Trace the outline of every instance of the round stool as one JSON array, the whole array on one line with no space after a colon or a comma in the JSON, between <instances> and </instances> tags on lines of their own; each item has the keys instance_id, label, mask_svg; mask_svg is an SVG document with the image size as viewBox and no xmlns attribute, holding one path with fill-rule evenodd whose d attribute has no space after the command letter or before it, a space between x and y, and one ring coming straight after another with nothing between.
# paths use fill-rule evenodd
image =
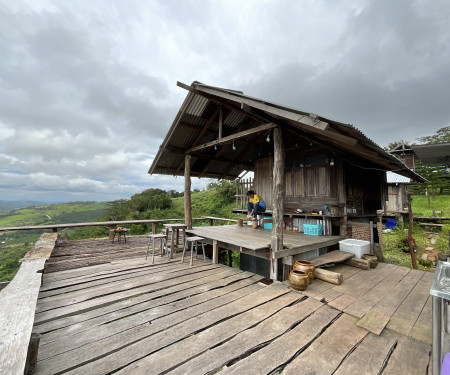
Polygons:
<instances>
[{"instance_id":1,"label":"round stool","mask_svg":"<svg viewBox=\"0 0 450 375\"><path fill-rule=\"evenodd\" d=\"M202 237L195 236L191 237L186 237L181 262L182 263L184 262L184 258L186 251L189 246L189 242L191 246L191 250L190 265L191 267L193 264L193 257L194 247L195 245L196 259L198 253L197 246L201 244L203 252L204 261L206 261L205 250L203 241L206 240Z\"/></svg>"},{"instance_id":2,"label":"round stool","mask_svg":"<svg viewBox=\"0 0 450 375\"><path fill-rule=\"evenodd\" d=\"M152 259L152 263L153 265L154 261L156 242L159 241L160 243L160 255L162 256L165 250L167 250L167 235L163 234L150 234L146 253L146 258L144 259L147 259L150 243L153 239ZM168 251L166 251L167 255L168 257Z\"/></svg>"}]
</instances>

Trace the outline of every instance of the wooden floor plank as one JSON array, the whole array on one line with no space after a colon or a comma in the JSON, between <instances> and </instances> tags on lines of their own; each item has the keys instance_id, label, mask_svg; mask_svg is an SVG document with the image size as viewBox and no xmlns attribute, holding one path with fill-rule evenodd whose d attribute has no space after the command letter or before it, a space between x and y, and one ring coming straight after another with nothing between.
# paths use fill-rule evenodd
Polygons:
<instances>
[{"instance_id":1,"label":"wooden floor plank","mask_svg":"<svg viewBox=\"0 0 450 375\"><path fill-rule=\"evenodd\" d=\"M169 266L172 263L179 263L178 259L170 259L165 258L161 259L156 256L154 265L140 258L126 261L119 263L109 263L96 266L88 267L65 271L44 274L42 291L67 285L72 285L80 282L92 280L97 278L106 277L124 272L152 267L156 268ZM70 271L73 275L67 275Z\"/></svg>"},{"instance_id":2,"label":"wooden floor plank","mask_svg":"<svg viewBox=\"0 0 450 375\"><path fill-rule=\"evenodd\" d=\"M48 282L43 284L38 298L44 298L53 295L60 294L74 290L99 285L121 278L131 278L137 276L141 273L150 272L161 272L171 267L169 266L178 264L179 262L171 262L167 263L149 265L130 267L123 269L106 272L101 272L75 278L68 280L61 280L54 282Z\"/></svg>"},{"instance_id":3,"label":"wooden floor plank","mask_svg":"<svg viewBox=\"0 0 450 375\"><path fill-rule=\"evenodd\" d=\"M154 323L159 318L166 318L171 314L184 310L186 317L193 309L193 313L197 313L202 304L216 308L228 300L224 296L241 289L247 293L250 293L261 288L261 285L254 285L255 280L247 279L222 288L217 289L191 297L187 297L183 300L167 304L155 303L140 304L141 311L123 309L116 312L116 314L109 314L105 317L109 319L94 329L91 320L85 321L85 325L77 328L76 334L70 335L60 335L59 339L39 346L39 361L48 358L119 333L128 330L145 323L150 322ZM172 324L177 324L176 315L168 318ZM218 298L223 297L212 304L208 302ZM240 297L242 293L238 293L236 298Z\"/></svg>"},{"instance_id":4,"label":"wooden floor plank","mask_svg":"<svg viewBox=\"0 0 450 375\"><path fill-rule=\"evenodd\" d=\"M357 324L358 326L363 328L376 335L380 335L389 321L389 317L383 314L373 310L369 310L364 316L364 317L359 320Z\"/></svg>"},{"instance_id":5,"label":"wooden floor plank","mask_svg":"<svg viewBox=\"0 0 450 375\"><path fill-rule=\"evenodd\" d=\"M142 294L133 298L119 301L106 306L78 313L78 314L50 320L45 323L34 326L34 332L43 334L47 333L41 337L41 342L48 342L62 335L82 331L85 326L85 322L89 322L89 328L93 328L97 325L102 324L110 320L110 313L113 317L119 310L126 309L132 313L140 310L140 305L156 299L162 304L168 303L216 288L220 288L240 280L254 277L259 280L262 278L249 272L242 272L236 273L234 269L224 268L204 278L196 278L190 281L186 281L180 286L177 280L172 279L167 282L161 282L159 290Z\"/></svg>"},{"instance_id":6,"label":"wooden floor plank","mask_svg":"<svg viewBox=\"0 0 450 375\"><path fill-rule=\"evenodd\" d=\"M161 281L201 272L206 270L210 270L211 266L206 264L193 267L187 268L180 264L177 264L164 272L153 272L150 270L136 278L112 281L104 285L93 288L84 288L71 292L45 298L38 301L36 313L40 313L45 311L54 309L62 305L67 306L90 300L107 294L116 293L152 284L156 284Z\"/></svg>"},{"instance_id":7,"label":"wooden floor plank","mask_svg":"<svg viewBox=\"0 0 450 375\"><path fill-rule=\"evenodd\" d=\"M373 306L373 308L367 313L372 312L371 317L378 316L380 319L377 325L377 331L379 328L381 323L387 323L391 317L402 303L423 275L423 271L411 270L399 283L392 288L392 290ZM375 322L372 318L370 322L374 323ZM367 326L361 325L363 327ZM371 332L375 332L371 330Z\"/></svg>"},{"instance_id":8,"label":"wooden floor plank","mask_svg":"<svg viewBox=\"0 0 450 375\"><path fill-rule=\"evenodd\" d=\"M410 333L410 336L415 339L423 342L430 345L432 344L432 296L429 296L422 311L412 329Z\"/></svg>"},{"instance_id":9,"label":"wooden floor plank","mask_svg":"<svg viewBox=\"0 0 450 375\"><path fill-rule=\"evenodd\" d=\"M287 363L300 351L309 345L334 320L339 313L335 310L327 306L323 306L317 310L310 316L293 329L273 341L267 346L221 371L220 375L243 375L268 374ZM301 374L306 373L301 371L296 374ZM316 374L323 374L319 372Z\"/></svg>"},{"instance_id":10,"label":"wooden floor plank","mask_svg":"<svg viewBox=\"0 0 450 375\"><path fill-rule=\"evenodd\" d=\"M235 301L214 309L214 314L208 314L204 311L202 317L197 314L191 315L184 311L180 312L186 320L176 325L155 334L154 330L159 330L156 323L140 326L133 330L101 340L92 344L38 363L37 374L51 374L71 370L70 373L89 374L107 373L116 370L153 352L182 339L197 331L208 327L222 320L244 312L263 304L262 310L269 311L268 302L289 292L283 284L275 284L252 293ZM276 300L271 302L275 309L279 302ZM235 296L227 295L231 298Z\"/></svg>"},{"instance_id":11,"label":"wooden floor plank","mask_svg":"<svg viewBox=\"0 0 450 375\"><path fill-rule=\"evenodd\" d=\"M356 301L356 298L347 294L343 293L341 295L329 302L329 306L330 306L338 310L343 311L350 305ZM334 289L333 288L334 291L339 292Z\"/></svg>"},{"instance_id":12,"label":"wooden floor plank","mask_svg":"<svg viewBox=\"0 0 450 375\"><path fill-rule=\"evenodd\" d=\"M362 282L356 287L346 291L346 293L352 296L359 298L363 296L369 292L387 277L397 270L399 267L385 267L379 270L372 269L372 272L369 273L363 282Z\"/></svg>"},{"instance_id":13,"label":"wooden floor plank","mask_svg":"<svg viewBox=\"0 0 450 375\"><path fill-rule=\"evenodd\" d=\"M340 318L333 323L329 328L302 353L288 364L281 373L287 375L296 374L332 374L339 366L342 361L367 334L367 331L356 326L357 319L344 314Z\"/></svg>"},{"instance_id":14,"label":"wooden floor plank","mask_svg":"<svg viewBox=\"0 0 450 375\"><path fill-rule=\"evenodd\" d=\"M89 300L74 304L65 305L61 307L39 313L35 317L35 324L38 324L49 321L56 318L60 318L80 313L105 306L138 296L144 293L148 293L155 292L155 289L162 287L160 283L154 283L152 284L121 291L116 293L112 293L103 295L91 300ZM171 279L179 284L182 283L199 278L207 277L213 275L217 272L215 268L211 266L212 269L206 270L202 272L187 275Z\"/></svg>"},{"instance_id":15,"label":"wooden floor plank","mask_svg":"<svg viewBox=\"0 0 450 375\"><path fill-rule=\"evenodd\" d=\"M390 319L387 328L404 335L409 336L412 329L423 309L430 294L431 283L426 276L425 278L421 278Z\"/></svg>"},{"instance_id":16,"label":"wooden floor plank","mask_svg":"<svg viewBox=\"0 0 450 375\"><path fill-rule=\"evenodd\" d=\"M299 303L281 310L280 312L264 321L255 327L242 332L223 344L205 351L201 354L183 364L179 365L167 374L174 375L197 374L204 374L218 370L223 367L229 362L250 353L258 347L275 339L286 332L296 324L302 321L323 305L323 304L312 298L308 298ZM194 346L198 351L198 344ZM199 338L195 338L196 344Z\"/></svg>"},{"instance_id":17,"label":"wooden floor plank","mask_svg":"<svg viewBox=\"0 0 450 375\"><path fill-rule=\"evenodd\" d=\"M401 280L410 271L402 266L398 272L393 272L387 275L387 277L382 280L364 295L359 298L353 303L347 307L344 311L349 314L356 317L361 318L377 303L389 293Z\"/></svg>"},{"instance_id":18,"label":"wooden floor plank","mask_svg":"<svg viewBox=\"0 0 450 375\"><path fill-rule=\"evenodd\" d=\"M399 338L398 334L385 330L380 336L368 334L357 347L342 363L334 374L335 375L378 375L383 367L385 361L389 356Z\"/></svg>"},{"instance_id":19,"label":"wooden floor plank","mask_svg":"<svg viewBox=\"0 0 450 375\"><path fill-rule=\"evenodd\" d=\"M383 372L383 375L390 375L407 374L411 375L420 374L427 374L427 369L430 363L431 351L431 346L407 337L405 336L400 336L397 346L391 356Z\"/></svg>"},{"instance_id":20,"label":"wooden floor plank","mask_svg":"<svg viewBox=\"0 0 450 375\"><path fill-rule=\"evenodd\" d=\"M229 319L195 335L185 339L146 357L122 369L118 374L126 374L147 375L150 371L154 373L161 373L175 368L184 362L207 350L223 342L240 333L248 335L248 329L256 324L263 324L264 320L268 317L267 306L253 309L237 317ZM289 298L279 298L276 302L278 310L277 315L283 311L286 305L292 303L292 301L301 297L298 293L291 292ZM290 316L297 320L304 315L300 311L296 317ZM188 371L187 374L192 374L192 371ZM319 307L316 303L315 310ZM309 308L308 313L313 312ZM270 331L264 333L270 335ZM295 321L292 321L286 328ZM270 336L265 336L268 340ZM222 355L219 359L223 360Z\"/></svg>"}]
</instances>

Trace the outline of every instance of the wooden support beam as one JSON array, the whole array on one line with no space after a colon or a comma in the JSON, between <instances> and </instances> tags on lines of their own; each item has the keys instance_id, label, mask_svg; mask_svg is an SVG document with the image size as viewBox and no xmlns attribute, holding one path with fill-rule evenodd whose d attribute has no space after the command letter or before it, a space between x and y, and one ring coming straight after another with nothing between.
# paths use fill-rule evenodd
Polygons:
<instances>
[{"instance_id":1,"label":"wooden support beam","mask_svg":"<svg viewBox=\"0 0 450 375\"><path fill-rule=\"evenodd\" d=\"M241 165L246 156L252 149L253 148L247 147L239 156L239 157L235 163L230 163L230 165L221 176L226 177L231 170L232 170L235 165ZM255 139L255 144L257 144L265 135L266 134L262 133ZM243 164L243 169L248 170L252 167L244 165Z\"/></svg>"},{"instance_id":2,"label":"wooden support beam","mask_svg":"<svg viewBox=\"0 0 450 375\"><path fill-rule=\"evenodd\" d=\"M190 175L191 157L189 154L186 154L185 159L185 175L184 173L185 181L184 201L185 219L185 225L186 223L188 229L192 229L192 223L191 200L191 179Z\"/></svg>"},{"instance_id":3,"label":"wooden support beam","mask_svg":"<svg viewBox=\"0 0 450 375\"><path fill-rule=\"evenodd\" d=\"M228 136L224 137L219 140L211 141L199 146L193 147L186 152L189 153L197 151L225 143L230 142L236 139L241 138L253 134L266 131L274 128L278 125L271 123L269 123L250 129Z\"/></svg>"},{"instance_id":4,"label":"wooden support beam","mask_svg":"<svg viewBox=\"0 0 450 375\"><path fill-rule=\"evenodd\" d=\"M191 170L191 177L202 177L219 178L217 179L223 178L223 175L218 173L214 173L208 172L207 173L197 172ZM158 168L156 173L166 174L177 175L183 175L181 172L173 168ZM253 169L248 169L251 170Z\"/></svg>"},{"instance_id":5,"label":"wooden support beam","mask_svg":"<svg viewBox=\"0 0 450 375\"><path fill-rule=\"evenodd\" d=\"M219 133L218 137L220 140L223 136L223 108L221 105L219 108Z\"/></svg>"},{"instance_id":6,"label":"wooden support beam","mask_svg":"<svg viewBox=\"0 0 450 375\"><path fill-rule=\"evenodd\" d=\"M212 264L218 264L218 251L219 247L218 246L218 242L217 240L213 240L213 253Z\"/></svg>"},{"instance_id":7,"label":"wooden support beam","mask_svg":"<svg viewBox=\"0 0 450 375\"><path fill-rule=\"evenodd\" d=\"M274 262L274 280L277 280L277 275L276 258L275 254L283 249L283 230L284 208L285 178L285 152L282 132L281 128L278 127L273 130L274 148L273 181L273 191L272 195L273 209L272 207L273 212L272 216L273 220L271 239L271 247L273 256L271 261Z\"/></svg>"}]
</instances>

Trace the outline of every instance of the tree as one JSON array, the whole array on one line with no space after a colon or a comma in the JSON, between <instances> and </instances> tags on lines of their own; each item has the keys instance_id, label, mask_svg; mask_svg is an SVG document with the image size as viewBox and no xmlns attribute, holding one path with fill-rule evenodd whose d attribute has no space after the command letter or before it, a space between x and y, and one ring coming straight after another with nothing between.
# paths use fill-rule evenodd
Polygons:
<instances>
[{"instance_id":1,"label":"tree","mask_svg":"<svg viewBox=\"0 0 450 375\"><path fill-rule=\"evenodd\" d=\"M423 143L424 144L432 144L450 142L450 126L446 126L437 130L435 135L430 136L426 136L417 138L418 141Z\"/></svg>"},{"instance_id":2,"label":"tree","mask_svg":"<svg viewBox=\"0 0 450 375\"><path fill-rule=\"evenodd\" d=\"M445 188L448 184L448 178L446 178L446 172L441 166L431 165L426 165L419 161L417 161L415 172L427 180L414 186L414 193L426 193L428 197L428 204L430 205L429 193L431 192L433 199L435 196L436 192Z\"/></svg>"}]
</instances>

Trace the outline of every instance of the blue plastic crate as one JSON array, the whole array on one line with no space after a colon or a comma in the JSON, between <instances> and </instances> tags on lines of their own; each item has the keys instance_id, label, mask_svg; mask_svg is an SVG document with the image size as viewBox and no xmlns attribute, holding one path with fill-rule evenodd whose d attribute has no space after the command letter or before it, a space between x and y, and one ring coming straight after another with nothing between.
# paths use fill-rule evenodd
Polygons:
<instances>
[{"instance_id":1,"label":"blue plastic crate","mask_svg":"<svg viewBox=\"0 0 450 375\"><path fill-rule=\"evenodd\" d=\"M303 228L304 234L317 236L321 236L323 232L323 225L313 224L303 224Z\"/></svg>"},{"instance_id":2,"label":"blue plastic crate","mask_svg":"<svg viewBox=\"0 0 450 375\"><path fill-rule=\"evenodd\" d=\"M271 222L269 223L264 223L264 229L272 229L272 224ZM272 217L264 217L264 219L272 219Z\"/></svg>"}]
</instances>

